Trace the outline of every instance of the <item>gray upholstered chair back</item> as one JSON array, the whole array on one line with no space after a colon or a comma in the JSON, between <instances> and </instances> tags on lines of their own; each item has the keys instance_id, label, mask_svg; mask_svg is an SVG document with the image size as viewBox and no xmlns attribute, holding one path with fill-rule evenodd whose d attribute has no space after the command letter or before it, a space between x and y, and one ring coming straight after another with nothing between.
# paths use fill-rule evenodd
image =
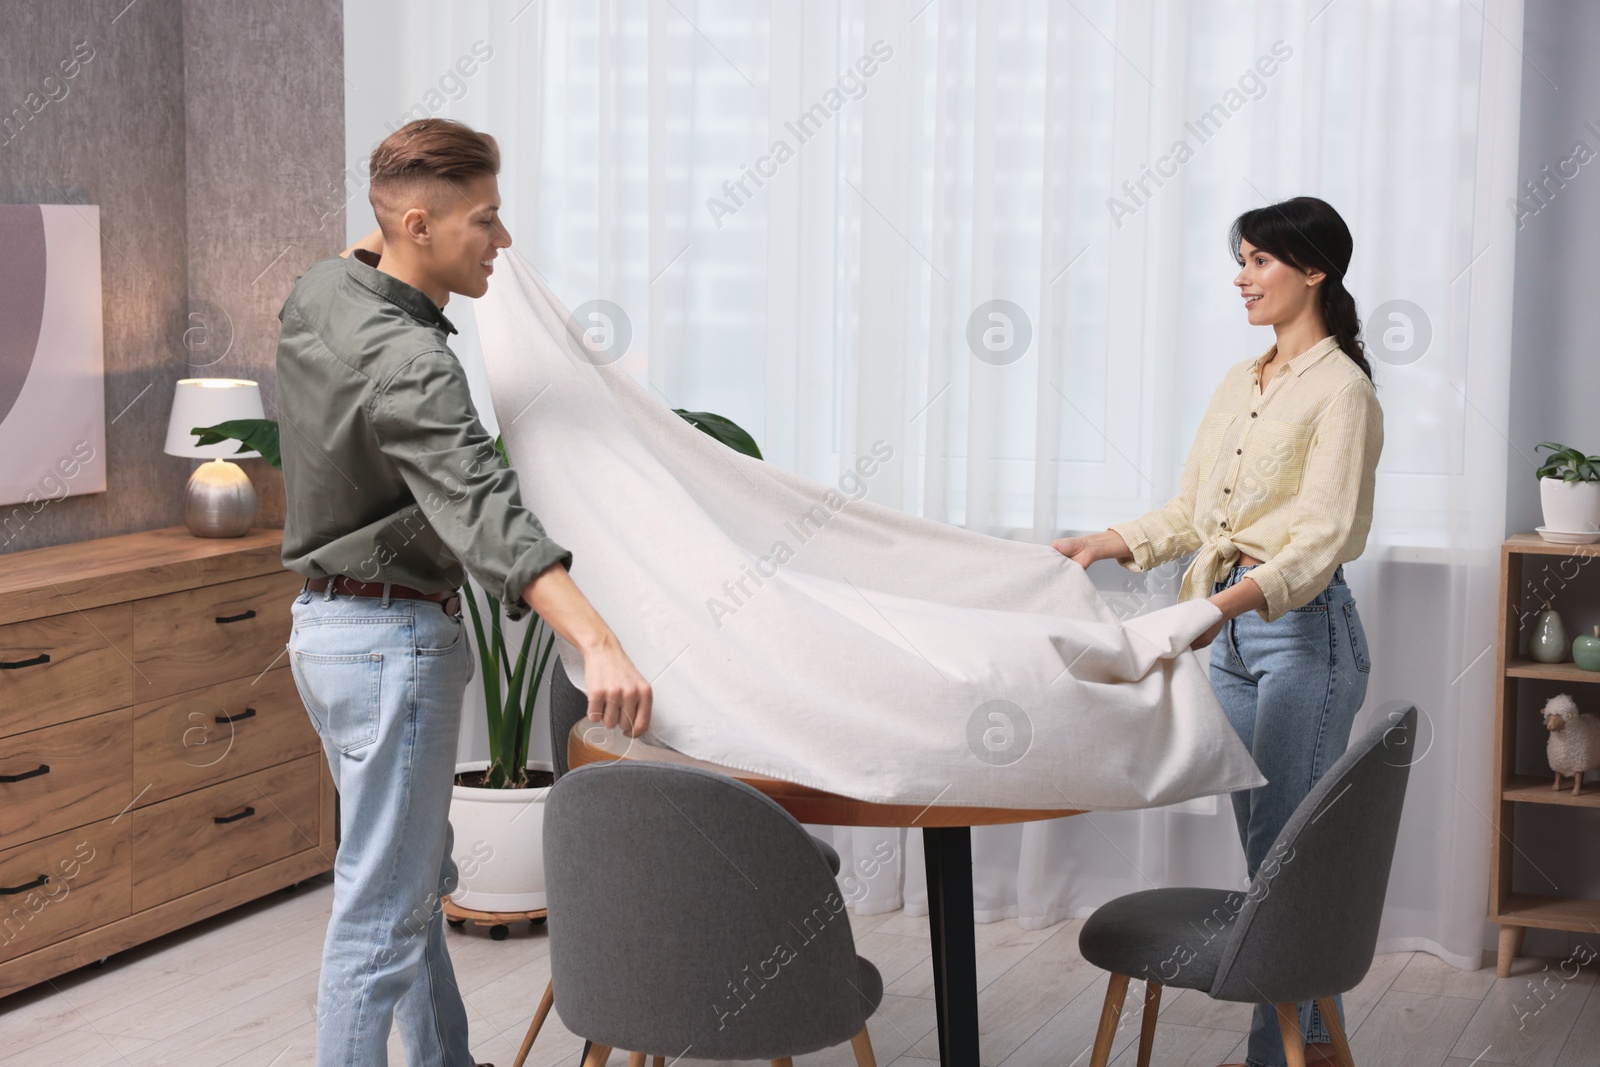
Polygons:
<instances>
[{"instance_id":1,"label":"gray upholstered chair back","mask_svg":"<svg viewBox=\"0 0 1600 1067\"><path fill-rule=\"evenodd\" d=\"M586 694L576 688L565 671L559 655L552 654L552 666L549 678L549 714L552 761L554 778L559 779L569 770L568 755L568 738L573 725L586 717L588 704Z\"/></svg>"},{"instance_id":2,"label":"gray upholstered chair back","mask_svg":"<svg viewBox=\"0 0 1600 1067\"><path fill-rule=\"evenodd\" d=\"M1416 758L1417 709L1411 707L1383 718L1345 752L1316 784L1286 823L1247 891L1232 937L1223 954L1210 995L1222 1000L1291 1002L1327 996L1354 988L1371 968L1410 767Z\"/></svg>"},{"instance_id":3,"label":"gray upholstered chair back","mask_svg":"<svg viewBox=\"0 0 1600 1067\"><path fill-rule=\"evenodd\" d=\"M547 797L544 837L552 979L558 1016L571 1032L599 1044L645 1054L713 1060L775 1059L839 1044L858 1034L876 1003L864 1001L850 921L832 873L800 825L768 797L736 780L696 768L645 762L620 761L581 767L559 779Z\"/></svg>"}]
</instances>

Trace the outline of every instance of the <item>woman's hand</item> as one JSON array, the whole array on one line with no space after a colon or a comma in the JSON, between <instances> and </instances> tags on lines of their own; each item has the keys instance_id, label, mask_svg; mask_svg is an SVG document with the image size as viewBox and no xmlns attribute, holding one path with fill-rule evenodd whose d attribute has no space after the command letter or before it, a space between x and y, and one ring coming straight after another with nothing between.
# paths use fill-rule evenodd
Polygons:
<instances>
[{"instance_id":1,"label":"woman's hand","mask_svg":"<svg viewBox=\"0 0 1600 1067\"><path fill-rule=\"evenodd\" d=\"M1122 536L1114 531L1109 530L1081 537L1071 537L1056 539L1050 546L1086 569L1090 563L1100 559L1120 559L1131 558L1132 553Z\"/></svg>"},{"instance_id":2,"label":"woman's hand","mask_svg":"<svg viewBox=\"0 0 1600 1067\"><path fill-rule=\"evenodd\" d=\"M1226 615L1205 631L1191 643L1190 649L1196 651L1206 648L1220 634L1221 630L1230 619Z\"/></svg>"},{"instance_id":3,"label":"woman's hand","mask_svg":"<svg viewBox=\"0 0 1600 1067\"><path fill-rule=\"evenodd\" d=\"M1248 611L1257 610L1266 607L1266 600L1258 584L1247 575L1238 582L1207 599L1223 612L1223 618L1209 628L1193 641L1190 648L1197 651L1209 645L1229 620Z\"/></svg>"}]
</instances>

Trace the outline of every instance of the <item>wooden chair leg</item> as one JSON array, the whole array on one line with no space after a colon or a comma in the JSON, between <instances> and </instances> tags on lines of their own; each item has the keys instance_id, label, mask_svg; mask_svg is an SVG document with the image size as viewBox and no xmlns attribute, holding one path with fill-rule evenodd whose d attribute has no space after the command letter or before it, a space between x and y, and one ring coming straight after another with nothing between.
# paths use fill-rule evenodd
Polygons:
<instances>
[{"instance_id":1,"label":"wooden chair leg","mask_svg":"<svg viewBox=\"0 0 1600 1067\"><path fill-rule=\"evenodd\" d=\"M536 1038L548 1016L553 1005L553 984L547 981L547 985L532 1021L512 1067L523 1067L527 1057Z\"/></svg>"},{"instance_id":2,"label":"wooden chair leg","mask_svg":"<svg viewBox=\"0 0 1600 1067\"><path fill-rule=\"evenodd\" d=\"M1110 977L1091 1060L1090 1067L1107 1067L1118 1025L1130 976L1113 973Z\"/></svg>"},{"instance_id":3,"label":"wooden chair leg","mask_svg":"<svg viewBox=\"0 0 1600 1067\"><path fill-rule=\"evenodd\" d=\"M1306 1067L1304 1043L1300 1030L1298 1008L1294 1002L1281 1002L1275 1006L1286 1057L1287 1067Z\"/></svg>"},{"instance_id":4,"label":"wooden chair leg","mask_svg":"<svg viewBox=\"0 0 1600 1067\"><path fill-rule=\"evenodd\" d=\"M1327 997L1317 999L1321 1017L1328 1031L1341 1067L1354 1067L1353 1057L1340 1021L1333 998Z\"/></svg>"},{"instance_id":5,"label":"wooden chair leg","mask_svg":"<svg viewBox=\"0 0 1600 1067\"><path fill-rule=\"evenodd\" d=\"M1145 997L1137 1062L1137 1067L1149 1067L1162 992L1162 985L1147 980L1145 984Z\"/></svg>"},{"instance_id":6,"label":"wooden chair leg","mask_svg":"<svg viewBox=\"0 0 1600 1067\"><path fill-rule=\"evenodd\" d=\"M598 1044L592 1044L587 1055L581 1067L605 1067L612 1051L611 1047Z\"/></svg>"},{"instance_id":7,"label":"wooden chair leg","mask_svg":"<svg viewBox=\"0 0 1600 1067\"><path fill-rule=\"evenodd\" d=\"M876 1067L875 1056L867 1028L865 1027L850 1040L856 1059L857 1067Z\"/></svg>"},{"instance_id":8,"label":"wooden chair leg","mask_svg":"<svg viewBox=\"0 0 1600 1067\"><path fill-rule=\"evenodd\" d=\"M646 1056L640 1052L632 1052L629 1057L629 1067L644 1067Z\"/></svg>"},{"instance_id":9,"label":"wooden chair leg","mask_svg":"<svg viewBox=\"0 0 1600 1067\"><path fill-rule=\"evenodd\" d=\"M665 1057L661 1055L653 1057L652 1067L665 1067Z\"/></svg>"},{"instance_id":10,"label":"wooden chair leg","mask_svg":"<svg viewBox=\"0 0 1600 1067\"><path fill-rule=\"evenodd\" d=\"M792 1058L787 1057L770 1060L771 1067L793 1067L793 1063Z\"/></svg>"}]
</instances>

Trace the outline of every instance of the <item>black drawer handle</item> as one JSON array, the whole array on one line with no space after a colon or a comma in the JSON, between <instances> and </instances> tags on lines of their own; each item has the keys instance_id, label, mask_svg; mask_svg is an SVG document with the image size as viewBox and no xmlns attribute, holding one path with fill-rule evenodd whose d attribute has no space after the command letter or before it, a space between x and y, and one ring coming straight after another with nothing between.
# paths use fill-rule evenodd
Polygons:
<instances>
[{"instance_id":1,"label":"black drawer handle","mask_svg":"<svg viewBox=\"0 0 1600 1067\"><path fill-rule=\"evenodd\" d=\"M230 716L220 715L215 716L215 722L218 724L229 724L253 717L257 714L256 709L248 707L238 714Z\"/></svg>"},{"instance_id":2,"label":"black drawer handle","mask_svg":"<svg viewBox=\"0 0 1600 1067\"><path fill-rule=\"evenodd\" d=\"M231 616L219 616L215 618L215 622L219 624L225 624L244 620L256 617L256 613L253 609L249 609L240 614Z\"/></svg>"},{"instance_id":3,"label":"black drawer handle","mask_svg":"<svg viewBox=\"0 0 1600 1067\"><path fill-rule=\"evenodd\" d=\"M255 809L251 806L246 806L243 811L233 815L227 816L218 816L214 817L214 823L219 824L231 823L255 814Z\"/></svg>"},{"instance_id":4,"label":"black drawer handle","mask_svg":"<svg viewBox=\"0 0 1600 1067\"><path fill-rule=\"evenodd\" d=\"M50 662L51 656L47 653L42 653L29 659L17 661L0 661L0 669L17 669L35 665L41 665Z\"/></svg>"},{"instance_id":5,"label":"black drawer handle","mask_svg":"<svg viewBox=\"0 0 1600 1067\"><path fill-rule=\"evenodd\" d=\"M37 769L17 774L0 774L0 783L12 783L39 776L49 773L50 769L49 764L41 764Z\"/></svg>"},{"instance_id":6,"label":"black drawer handle","mask_svg":"<svg viewBox=\"0 0 1600 1067\"><path fill-rule=\"evenodd\" d=\"M48 875L42 875L31 882L22 885L11 887L0 887L0 895L13 895L44 886L48 883L49 879Z\"/></svg>"}]
</instances>

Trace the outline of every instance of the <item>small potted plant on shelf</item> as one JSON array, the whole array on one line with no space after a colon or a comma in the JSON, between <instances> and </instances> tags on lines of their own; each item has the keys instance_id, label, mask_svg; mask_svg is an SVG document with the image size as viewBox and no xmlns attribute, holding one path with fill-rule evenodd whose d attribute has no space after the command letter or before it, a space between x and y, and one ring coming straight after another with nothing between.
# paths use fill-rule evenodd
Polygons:
<instances>
[{"instance_id":1,"label":"small potted plant on shelf","mask_svg":"<svg viewBox=\"0 0 1600 1067\"><path fill-rule=\"evenodd\" d=\"M1544 524L1536 531L1547 541L1569 544L1584 544L1600 540L1600 456L1586 455L1576 449L1554 442L1541 442L1535 451L1548 450L1550 455L1537 471L1540 487Z\"/></svg>"}]
</instances>

